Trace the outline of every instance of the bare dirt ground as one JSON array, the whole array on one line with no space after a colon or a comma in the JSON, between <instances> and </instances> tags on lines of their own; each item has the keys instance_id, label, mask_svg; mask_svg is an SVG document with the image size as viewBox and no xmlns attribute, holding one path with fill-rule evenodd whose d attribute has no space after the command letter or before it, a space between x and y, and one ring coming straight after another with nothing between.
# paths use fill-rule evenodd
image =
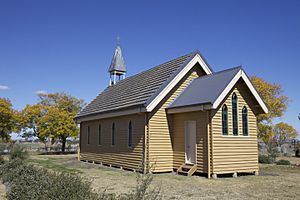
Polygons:
<instances>
[{"instance_id":1,"label":"bare dirt ground","mask_svg":"<svg viewBox=\"0 0 300 200\"><path fill-rule=\"evenodd\" d=\"M162 174L154 174L154 179L151 187L157 186L161 188L163 199L299 199L300 195L300 167L269 165L265 164L260 166L260 176L249 175L236 178L219 178L215 180L199 176L188 177L176 175L170 173ZM95 190L100 191L106 190L107 192L122 193L134 189L136 184L135 173L114 168L104 167L97 165L77 161L76 155L53 155L49 156L43 155L35 155L30 158L31 163L53 170L77 173L91 180ZM288 159L293 163L300 163L300 158L291 157L283 159Z\"/></svg>"}]
</instances>

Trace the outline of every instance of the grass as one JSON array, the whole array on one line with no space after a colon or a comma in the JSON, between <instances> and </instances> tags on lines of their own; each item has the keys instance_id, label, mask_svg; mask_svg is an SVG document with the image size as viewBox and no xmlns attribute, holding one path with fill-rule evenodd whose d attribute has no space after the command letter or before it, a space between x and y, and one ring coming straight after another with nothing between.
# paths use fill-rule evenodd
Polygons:
<instances>
[{"instance_id":1,"label":"grass","mask_svg":"<svg viewBox=\"0 0 300 200\"><path fill-rule=\"evenodd\" d=\"M33 164L43 167L48 168L48 169L60 172L77 173L82 173L81 171L77 169L64 166L63 163L59 163L59 160L61 159L56 158L38 159L32 159L32 158L28 160Z\"/></svg>"},{"instance_id":2,"label":"grass","mask_svg":"<svg viewBox=\"0 0 300 200\"><path fill-rule=\"evenodd\" d=\"M215 180L199 176L186 177L168 173L162 174L154 174L154 179L152 184L161 186L162 193L164 199L298 199L300 195L300 168L291 166L281 166L265 164L260 166L260 176L247 175L236 178L219 178ZM29 161L37 166L44 167L51 170L77 173L92 180L94 189L100 191L105 190L109 192L121 193L131 190L135 187L135 175L133 172L86 163L77 161L76 155L31 155ZM288 159L293 163L300 163L300 158L283 158Z\"/></svg>"}]
</instances>

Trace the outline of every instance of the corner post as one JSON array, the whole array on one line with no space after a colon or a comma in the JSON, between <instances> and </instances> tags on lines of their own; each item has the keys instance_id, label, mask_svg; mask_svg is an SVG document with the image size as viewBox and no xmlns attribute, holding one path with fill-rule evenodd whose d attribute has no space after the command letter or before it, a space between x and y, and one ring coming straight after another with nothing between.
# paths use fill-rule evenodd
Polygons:
<instances>
[{"instance_id":1,"label":"corner post","mask_svg":"<svg viewBox=\"0 0 300 200\"><path fill-rule=\"evenodd\" d=\"M210 161L210 156L211 158L210 153L210 122L209 115L208 111L206 111L207 119L207 166L208 172L207 170L208 175L208 179L212 178L211 177Z\"/></svg>"},{"instance_id":2,"label":"corner post","mask_svg":"<svg viewBox=\"0 0 300 200\"><path fill-rule=\"evenodd\" d=\"M149 161L149 157L148 159L149 153L149 128L148 115L149 114L145 113L145 124L144 122L145 128L144 139L143 144L144 142L143 146L144 144L143 153L143 173L146 174L147 172L147 167L149 167L150 163L148 163Z\"/></svg>"}]
</instances>

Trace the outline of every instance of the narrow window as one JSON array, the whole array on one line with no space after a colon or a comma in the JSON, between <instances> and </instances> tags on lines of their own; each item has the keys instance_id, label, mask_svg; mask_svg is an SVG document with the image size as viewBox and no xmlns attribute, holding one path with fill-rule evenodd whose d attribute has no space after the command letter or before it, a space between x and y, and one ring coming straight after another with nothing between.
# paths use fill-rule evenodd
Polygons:
<instances>
[{"instance_id":1,"label":"narrow window","mask_svg":"<svg viewBox=\"0 0 300 200\"><path fill-rule=\"evenodd\" d=\"M128 127L128 147L132 147L132 124L130 120Z\"/></svg>"},{"instance_id":2,"label":"narrow window","mask_svg":"<svg viewBox=\"0 0 300 200\"><path fill-rule=\"evenodd\" d=\"M113 123L112 126L112 136L111 134L112 143L110 144L115 145L115 123Z\"/></svg>"},{"instance_id":3,"label":"narrow window","mask_svg":"<svg viewBox=\"0 0 300 200\"><path fill-rule=\"evenodd\" d=\"M248 136L248 112L246 106L244 106L242 110L242 120L243 134L244 136Z\"/></svg>"},{"instance_id":4,"label":"narrow window","mask_svg":"<svg viewBox=\"0 0 300 200\"><path fill-rule=\"evenodd\" d=\"M101 128L101 124L99 124L98 129L98 145L101 145L101 130L102 132Z\"/></svg>"},{"instance_id":5,"label":"narrow window","mask_svg":"<svg viewBox=\"0 0 300 200\"><path fill-rule=\"evenodd\" d=\"M90 126L88 126L87 129L87 144L90 144Z\"/></svg>"},{"instance_id":6,"label":"narrow window","mask_svg":"<svg viewBox=\"0 0 300 200\"><path fill-rule=\"evenodd\" d=\"M222 134L224 135L228 135L228 109L226 105L226 103L222 108Z\"/></svg>"},{"instance_id":7,"label":"narrow window","mask_svg":"<svg viewBox=\"0 0 300 200\"><path fill-rule=\"evenodd\" d=\"M233 131L233 135L238 135L238 117L237 102L237 95L234 93L233 92L232 99L232 115Z\"/></svg>"}]
</instances>

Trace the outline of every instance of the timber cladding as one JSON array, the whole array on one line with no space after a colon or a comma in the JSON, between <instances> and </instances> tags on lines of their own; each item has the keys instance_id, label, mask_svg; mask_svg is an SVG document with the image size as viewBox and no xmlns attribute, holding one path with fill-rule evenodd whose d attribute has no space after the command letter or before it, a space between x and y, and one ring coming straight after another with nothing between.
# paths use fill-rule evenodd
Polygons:
<instances>
[{"instance_id":1,"label":"timber cladding","mask_svg":"<svg viewBox=\"0 0 300 200\"><path fill-rule=\"evenodd\" d=\"M220 106L218 110L213 113L211 126L212 128L212 146L211 150L212 160L211 165L213 173L223 173L246 172L251 172L258 171L258 157L257 134L257 124L256 117L251 107L250 107L247 99L248 91L244 89L241 84L237 84L234 88L229 94L224 102ZM238 101L238 136L233 136L232 113L232 96L234 92L237 96ZM225 103L228 108L228 136L222 136L222 107ZM242 110L245 105L248 111L248 136L243 136L242 123Z\"/></svg>"},{"instance_id":2,"label":"timber cladding","mask_svg":"<svg viewBox=\"0 0 300 200\"><path fill-rule=\"evenodd\" d=\"M197 171L201 173L208 173L208 159L207 161L208 156L207 147L208 149L207 140L207 117L206 112L200 111L198 112L192 112L186 113L174 114L173 118L173 122L174 130L172 134L173 148L173 161L174 165L173 167L177 169L182 163L185 163L185 121L196 121L196 151Z\"/></svg>"},{"instance_id":3,"label":"timber cladding","mask_svg":"<svg viewBox=\"0 0 300 200\"><path fill-rule=\"evenodd\" d=\"M153 172L160 172L173 171L173 150L171 137L170 133L172 128L171 127L172 121L170 117L166 112L166 108L175 100L193 79L203 75L205 75L204 70L200 70L200 66L196 65L183 79L159 106L158 108L153 111L152 115L149 120L149 162L152 167L153 165Z\"/></svg>"},{"instance_id":4,"label":"timber cladding","mask_svg":"<svg viewBox=\"0 0 300 200\"><path fill-rule=\"evenodd\" d=\"M132 169L136 169L142 164L143 158L143 143L145 131L145 118L144 114L137 114L133 115L129 115L125 116L91 121L83 122L81 123L80 144L80 160L86 160L91 161ZM129 124L130 120L132 124L132 147L128 147L128 138ZM116 144L112 145L112 126L113 122L115 125L115 143ZM101 144L99 144L99 125L101 125ZM90 133L89 144L88 143L88 129L90 129Z\"/></svg>"},{"instance_id":5,"label":"timber cladding","mask_svg":"<svg viewBox=\"0 0 300 200\"><path fill-rule=\"evenodd\" d=\"M217 174L245 172L258 172L257 124L256 115L269 112L267 108L241 67L237 67L217 72L213 72L198 51L167 62L123 80L112 86L108 87L99 95L74 118L80 123L80 160L91 161L124 168L136 169L144 162L152 167L151 172L172 172L175 168L178 173L187 164L194 164L187 174L191 175L190 170L194 173L197 165L197 171L201 173L207 173L209 177ZM233 109L237 111L237 115L232 116L232 96L234 92L237 97L237 108ZM228 117L228 132L226 120L223 121L224 129L222 129L222 107L226 103L228 112L224 106L224 118ZM246 128L243 132L242 117ZM243 107L247 108L242 116ZM185 138L185 128L188 134ZM233 132L233 120L235 128Z\"/></svg>"}]
</instances>

